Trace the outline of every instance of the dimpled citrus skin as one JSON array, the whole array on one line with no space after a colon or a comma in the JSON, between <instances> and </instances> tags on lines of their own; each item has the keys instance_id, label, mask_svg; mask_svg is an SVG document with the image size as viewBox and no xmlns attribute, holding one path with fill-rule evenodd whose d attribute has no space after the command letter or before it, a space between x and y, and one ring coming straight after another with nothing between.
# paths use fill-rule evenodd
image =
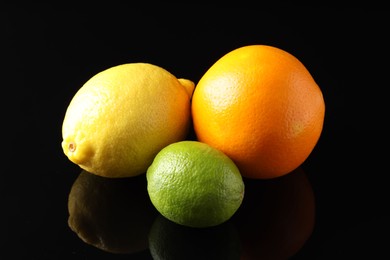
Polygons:
<instances>
[{"instance_id":1,"label":"dimpled citrus skin","mask_svg":"<svg viewBox=\"0 0 390 260\"><path fill-rule=\"evenodd\" d=\"M71 161L87 171L105 177L129 177L144 174L159 150L169 144L184 139L187 135L190 122L190 100L194 85L191 80L179 79L161 67L146 63L129 63L115 66L107 69L93 76L80 88L71 101L67 109L62 126L62 147L65 154Z\"/></svg>"},{"instance_id":2,"label":"dimpled citrus skin","mask_svg":"<svg viewBox=\"0 0 390 260\"><path fill-rule=\"evenodd\" d=\"M237 165L242 175L249 178L268 179L281 176L292 171L305 161L314 148L320 137L322 131L325 113L325 105L322 92L305 66L295 57L289 53L276 47L263 45L251 45L238 48L228 53L215 62L201 78L195 88L192 99L192 114L194 130L198 140L208 144L220 150L230 157Z\"/></svg>"},{"instance_id":3,"label":"dimpled citrus skin","mask_svg":"<svg viewBox=\"0 0 390 260\"><path fill-rule=\"evenodd\" d=\"M168 219L178 224L198 228L216 226L228 220L238 209L244 197L244 183L241 175L238 169L231 159L221 152L203 143L195 141L187 140L171 144L161 150L157 155L146 173L148 194L153 204L160 213Z\"/></svg>"}]
</instances>

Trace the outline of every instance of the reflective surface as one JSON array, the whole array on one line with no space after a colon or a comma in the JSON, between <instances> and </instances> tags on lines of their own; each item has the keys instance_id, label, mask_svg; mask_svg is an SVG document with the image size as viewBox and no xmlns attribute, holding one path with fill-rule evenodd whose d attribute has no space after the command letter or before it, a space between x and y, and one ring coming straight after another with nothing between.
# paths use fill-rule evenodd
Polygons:
<instances>
[{"instance_id":1,"label":"reflective surface","mask_svg":"<svg viewBox=\"0 0 390 260\"><path fill-rule=\"evenodd\" d=\"M0 184L1 224L0 259L131 259L350 259L358 256L367 259L385 259L389 257L387 237L390 231L388 207L389 192L387 179L388 99L385 93L388 80L385 54L388 47L386 35L387 13L353 9L340 10L295 8L287 6L269 10L255 8L183 7L182 12L161 9L135 9L131 6L104 6L88 9L32 5L28 6L5 6L0 9L2 76L1 110L2 114L2 163ZM66 107L77 89L94 74L106 68L120 63L144 61L160 65L179 77L197 80L217 58L236 47L254 43L268 44L278 46L294 54L306 65L323 91L327 108L323 134L313 152L300 168L284 177L268 181L246 180L246 194L241 208L229 221L215 228L196 230L179 226L161 217L151 205L146 193L144 176L122 180L102 179L84 172L65 157L61 149L61 126Z\"/></svg>"},{"instance_id":2,"label":"reflective surface","mask_svg":"<svg viewBox=\"0 0 390 260\"><path fill-rule=\"evenodd\" d=\"M296 254L303 246L312 233L315 220L315 202L312 188L304 171L300 168L281 178L269 181L245 180L246 186L245 202L231 219L222 225L211 228L198 229L181 226L166 219L155 210L149 199L146 189L146 180L144 175L133 178L117 179L107 179L82 171L73 184L68 197L69 227L83 242L103 251L118 254L127 254L132 255L144 251L148 251L156 259L286 259Z\"/></svg>"},{"instance_id":3,"label":"reflective surface","mask_svg":"<svg viewBox=\"0 0 390 260\"><path fill-rule=\"evenodd\" d=\"M312 187L306 175L301 168L299 168L283 177L272 180L260 181L247 180L245 201L240 209L234 217L234 220L240 232L241 243L242 245L241 259L286 259L293 256L301 249L312 234L315 222L315 200Z\"/></svg>"},{"instance_id":4,"label":"reflective surface","mask_svg":"<svg viewBox=\"0 0 390 260\"><path fill-rule=\"evenodd\" d=\"M108 252L122 254L131 254L148 249L148 233L156 214L155 210L149 199L146 188L145 176L123 179L109 179L96 176L84 171L82 171L73 184L68 199L68 210L69 214L68 223L69 227L86 243Z\"/></svg>"}]
</instances>

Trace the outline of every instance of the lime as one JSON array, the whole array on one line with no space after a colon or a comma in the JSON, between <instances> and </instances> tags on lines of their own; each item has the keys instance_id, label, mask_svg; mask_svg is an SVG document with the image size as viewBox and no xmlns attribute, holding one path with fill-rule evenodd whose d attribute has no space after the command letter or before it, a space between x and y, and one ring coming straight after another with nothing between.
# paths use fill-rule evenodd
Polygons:
<instances>
[{"instance_id":1,"label":"lime","mask_svg":"<svg viewBox=\"0 0 390 260\"><path fill-rule=\"evenodd\" d=\"M238 169L232 160L220 151L204 143L192 140L185 140L170 144L162 149L156 156L146 173L147 181L147 190L152 203L161 214L168 219L178 224L191 227L209 227L218 225L226 221L231 218L241 205L244 195L244 183L241 175Z\"/></svg>"}]
</instances>

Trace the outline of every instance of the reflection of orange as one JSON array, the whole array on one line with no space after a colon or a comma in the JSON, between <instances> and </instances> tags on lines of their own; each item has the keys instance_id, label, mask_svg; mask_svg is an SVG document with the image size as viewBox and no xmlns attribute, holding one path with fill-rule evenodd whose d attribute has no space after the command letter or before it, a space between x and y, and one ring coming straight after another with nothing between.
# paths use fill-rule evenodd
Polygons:
<instances>
[{"instance_id":1,"label":"reflection of orange","mask_svg":"<svg viewBox=\"0 0 390 260\"><path fill-rule=\"evenodd\" d=\"M312 188L303 170L299 168L285 176L271 180L246 180L246 198L241 207L234 217L234 220L239 230L242 246L242 260L261 259L287 259L297 253L303 246L312 233L315 220L315 202Z\"/></svg>"},{"instance_id":2,"label":"reflection of orange","mask_svg":"<svg viewBox=\"0 0 390 260\"><path fill-rule=\"evenodd\" d=\"M112 179L102 177L82 171L72 186L68 200L68 209L69 213L68 224L72 231L76 233L78 237L86 243L107 252L116 253L135 253L148 249L148 233L154 219L157 214L149 199L146 189L146 180L141 176L137 176L132 178Z\"/></svg>"},{"instance_id":3,"label":"reflection of orange","mask_svg":"<svg viewBox=\"0 0 390 260\"><path fill-rule=\"evenodd\" d=\"M321 91L311 75L302 63L292 55L278 48L261 45L253 45L239 48L228 53L211 66L202 77L195 88L192 99L192 110L193 124L196 135L199 140L217 148L234 160L243 176L247 177L264 179L281 176L291 171L300 165L308 156L316 144L322 131L325 109L324 99Z\"/></svg>"}]
</instances>

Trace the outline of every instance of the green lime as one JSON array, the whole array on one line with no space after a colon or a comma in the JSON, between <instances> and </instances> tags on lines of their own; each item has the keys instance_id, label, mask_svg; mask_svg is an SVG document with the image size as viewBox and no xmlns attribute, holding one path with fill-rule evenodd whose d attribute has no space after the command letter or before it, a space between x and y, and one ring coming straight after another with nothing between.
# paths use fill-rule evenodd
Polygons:
<instances>
[{"instance_id":1,"label":"green lime","mask_svg":"<svg viewBox=\"0 0 390 260\"><path fill-rule=\"evenodd\" d=\"M162 149L156 156L146 172L147 182L147 190L152 203L161 214L168 219L178 224L191 227L209 227L219 225L231 218L241 205L244 195L244 183L241 175L237 167L229 157L220 151L204 143L190 140L186 140L173 143Z\"/></svg>"}]
</instances>

